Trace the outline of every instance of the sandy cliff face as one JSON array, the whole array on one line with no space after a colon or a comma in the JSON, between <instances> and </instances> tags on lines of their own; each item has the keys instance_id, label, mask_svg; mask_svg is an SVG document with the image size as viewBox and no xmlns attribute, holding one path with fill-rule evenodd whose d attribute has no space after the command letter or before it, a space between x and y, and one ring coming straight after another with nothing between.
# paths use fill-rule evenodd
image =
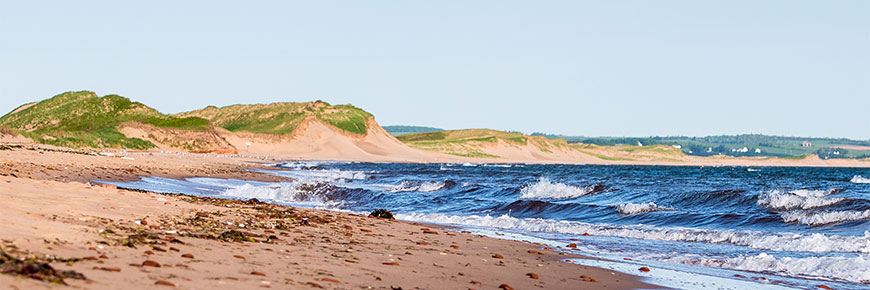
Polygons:
<instances>
[{"instance_id":1,"label":"sandy cliff face","mask_svg":"<svg viewBox=\"0 0 870 290\"><path fill-rule=\"evenodd\" d=\"M234 146L225 140L213 129L205 131L184 130L180 129L162 128L137 122L127 122L120 125L117 129L128 138L138 138L154 143L160 150L193 152L198 153L217 153L226 154L230 153L234 154L238 152Z\"/></svg>"},{"instance_id":2,"label":"sandy cliff face","mask_svg":"<svg viewBox=\"0 0 870 290\"><path fill-rule=\"evenodd\" d=\"M242 153L254 153L274 155L282 155L294 159L323 160L347 160L381 162L391 161L402 162L446 162L458 160L452 156L410 148L385 131L373 118L367 120L368 129L366 134L356 134L337 129L315 118L307 118L289 134L271 134L240 132L232 132L218 128L217 133Z\"/></svg>"}]
</instances>

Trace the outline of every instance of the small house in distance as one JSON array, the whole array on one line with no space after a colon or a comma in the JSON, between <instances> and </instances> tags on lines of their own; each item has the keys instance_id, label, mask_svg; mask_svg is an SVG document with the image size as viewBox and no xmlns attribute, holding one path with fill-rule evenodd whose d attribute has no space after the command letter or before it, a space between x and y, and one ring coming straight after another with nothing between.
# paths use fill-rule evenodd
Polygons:
<instances>
[{"instance_id":1,"label":"small house in distance","mask_svg":"<svg viewBox=\"0 0 870 290\"><path fill-rule=\"evenodd\" d=\"M807 141L803 141L801 146L804 147L811 147L813 146L811 142Z\"/></svg>"}]
</instances>

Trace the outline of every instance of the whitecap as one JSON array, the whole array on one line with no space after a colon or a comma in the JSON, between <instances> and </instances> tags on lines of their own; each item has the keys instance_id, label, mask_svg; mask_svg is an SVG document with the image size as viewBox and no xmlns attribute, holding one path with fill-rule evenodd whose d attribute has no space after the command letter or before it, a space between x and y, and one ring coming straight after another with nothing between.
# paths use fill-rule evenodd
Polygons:
<instances>
[{"instance_id":1,"label":"whitecap","mask_svg":"<svg viewBox=\"0 0 870 290\"><path fill-rule=\"evenodd\" d=\"M860 175L856 175L849 181L853 183L864 184L870 184L870 178L866 178Z\"/></svg>"},{"instance_id":2,"label":"whitecap","mask_svg":"<svg viewBox=\"0 0 870 290\"><path fill-rule=\"evenodd\" d=\"M694 255L679 256L665 259L665 261L686 264L707 266L757 272L770 272L788 275L843 280L859 283L867 283L870 279L870 261L865 255L858 255L854 257L805 257L801 258L793 257L778 257L765 253L761 253L757 255L728 258L710 258Z\"/></svg>"},{"instance_id":3,"label":"whitecap","mask_svg":"<svg viewBox=\"0 0 870 290\"><path fill-rule=\"evenodd\" d=\"M845 199L843 198L833 198L823 197L834 191L832 190L828 191L812 190L798 190L789 192L785 192L781 190L772 190L759 193L757 205L777 210L809 209L823 207L835 204Z\"/></svg>"},{"instance_id":4,"label":"whitecap","mask_svg":"<svg viewBox=\"0 0 870 290\"><path fill-rule=\"evenodd\" d=\"M781 214L783 220L788 223L796 223L814 226L819 225L832 224L844 222L870 219L870 210L866 210L864 211L837 211L823 212L801 211L794 211Z\"/></svg>"},{"instance_id":5,"label":"whitecap","mask_svg":"<svg viewBox=\"0 0 870 290\"><path fill-rule=\"evenodd\" d=\"M843 236L819 234L792 234L788 233L778 234L756 231L717 230L645 226L629 226L599 225L570 221L561 221L536 218L520 219L504 215L494 217L489 215L481 216L476 215L464 216L458 216L435 214L415 214L397 214L398 219L411 221L496 228L518 230L530 232L544 232L579 235L586 233L591 235L621 237L648 240L711 243L725 243L762 250L815 252L819 253L830 252L859 253L870 253L870 232L865 232L864 236Z\"/></svg>"},{"instance_id":6,"label":"whitecap","mask_svg":"<svg viewBox=\"0 0 870 290\"><path fill-rule=\"evenodd\" d=\"M566 199L580 197L594 191L594 186L577 187L555 182L551 182L548 178L541 177L538 182L524 187L521 191L520 199Z\"/></svg>"},{"instance_id":7,"label":"whitecap","mask_svg":"<svg viewBox=\"0 0 870 290\"><path fill-rule=\"evenodd\" d=\"M633 203L625 203L618 205L616 211L619 213L625 215L632 215L652 212L663 211L672 211L675 209L664 207L659 206L652 202L651 202L637 204Z\"/></svg>"},{"instance_id":8,"label":"whitecap","mask_svg":"<svg viewBox=\"0 0 870 290\"><path fill-rule=\"evenodd\" d=\"M447 182L425 182L420 184L408 181L404 181L398 185L392 186L394 187L386 191L395 193L399 192L432 192L440 190L447 187Z\"/></svg>"},{"instance_id":9,"label":"whitecap","mask_svg":"<svg viewBox=\"0 0 870 290\"><path fill-rule=\"evenodd\" d=\"M294 182L281 183L266 185L262 186L247 184L230 188L220 194L221 197L225 197L245 200L255 198L262 201L272 202L286 204L302 205L323 208L333 208L339 206L342 202L331 200L321 191L313 190L307 190L300 187L315 187L319 184L302 183Z\"/></svg>"}]
</instances>

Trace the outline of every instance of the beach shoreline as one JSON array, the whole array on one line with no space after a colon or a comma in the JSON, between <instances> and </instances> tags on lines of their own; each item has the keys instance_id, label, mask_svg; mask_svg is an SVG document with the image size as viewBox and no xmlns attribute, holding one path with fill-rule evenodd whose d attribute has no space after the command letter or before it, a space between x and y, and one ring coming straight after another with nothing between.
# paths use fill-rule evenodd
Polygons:
<instances>
[{"instance_id":1,"label":"beach shoreline","mask_svg":"<svg viewBox=\"0 0 870 290\"><path fill-rule=\"evenodd\" d=\"M617 289L658 288L642 282L637 276L563 262L567 259L589 258L548 249L539 244L499 239L451 230L439 225L386 220L333 211L289 207L249 201L203 198L125 190L109 185L95 184L95 180L124 181L153 176L178 179L193 177L231 178L274 182L288 179L253 169L268 169L261 164L282 161L269 157L174 153L70 150L43 146L0 149L3 164L0 168L0 207L5 212L0 219L2 250L12 258L45 263L54 268L63 282L76 289L150 288L156 285L184 289L199 289L209 287L231 287L359 289L416 289L496 289L503 284L512 289L573 289L577 287ZM0 284L11 289L57 289L50 275L37 275L42 281L21 275L0 275ZM82 274L87 280L76 279L72 273Z\"/></svg>"}]
</instances>

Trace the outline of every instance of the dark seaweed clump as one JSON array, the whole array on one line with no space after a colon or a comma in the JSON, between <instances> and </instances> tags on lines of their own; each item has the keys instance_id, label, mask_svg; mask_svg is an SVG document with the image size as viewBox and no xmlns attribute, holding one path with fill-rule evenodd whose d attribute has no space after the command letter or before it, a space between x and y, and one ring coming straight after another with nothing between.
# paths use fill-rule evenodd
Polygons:
<instances>
[{"instance_id":1,"label":"dark seaweed clump","mask_svg":"<svg viewBox=\"0 0 870 290\"><path fill-rule=\"evenodd\" d=\"M388 219L394 219L393 213L385 209L376 209L368 216L371 217L381 218Z\"/></svg>"}]
</instances>

